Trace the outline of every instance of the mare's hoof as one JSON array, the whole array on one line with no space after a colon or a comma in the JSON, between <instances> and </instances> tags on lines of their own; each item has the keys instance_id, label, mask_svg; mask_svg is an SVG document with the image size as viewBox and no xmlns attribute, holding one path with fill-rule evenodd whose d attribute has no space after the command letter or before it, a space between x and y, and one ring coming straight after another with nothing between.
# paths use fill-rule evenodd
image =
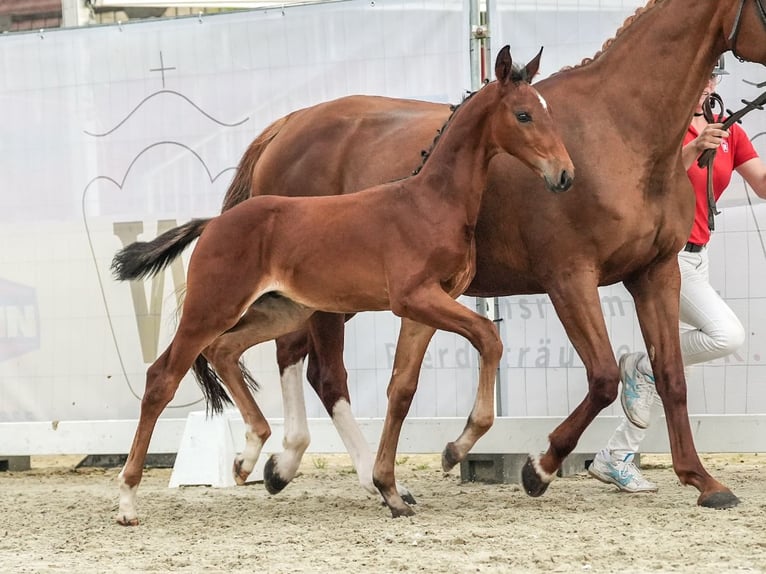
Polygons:
<instances>
[{"instance_id":1,"label":"mare's hoof","mask_svg":"<svg viewBox=\"0 0 766 574\"><path fill-rule=\"evenodd\" d=\"M233 465L233 476L235 481L238 486L242 486L246 484L246 481L250 473L245 472L242 468L243 460L236 458Z\"/></svg>"},{"instance_id":2,"label":"mare's hoof","mask_svg":"<svg viewBox=\"0 0 766 574\"><path fill-rule=\"evenodd\" d=\"M730 491L729 490L716 492L704 498L701 495L698 501L698 505L708 508L719 509L724 509L733 508L740 504L740 499Z\"/></svg>"},{"instance_id":3,"label":"mare's hoof","mask_svg":"<svg viewBox=\"0 0 766 574\"><path fill-rule=\"evenodd\" d=\"M283 490L288 485L289 481L284 480L278 473L276 469L275 455L272 455L267 461L264 467L264 485L267 491L272 495L277 494Z\"/></svg>"},{"instance_id":4,"label":"mare's hoof","mask_svg":"<svg viewBox=\"0 0 766 574\"><path fill-rule=\"evenodd\" d=\"M542 479L538 473L534 463L531 457L528 458L522 470L522 483L527 494L532 497L539 497L546 491L550 483Z\"/></svg>"},{"instance_id":5,"label":"mare's hoof","mask_svg":"<svg viewBox=\"0 0 766 574\"><path fill-rule=\"evenodd\" d=\"M453 469L456 464L461 461L454 443L450 441L445 448L442 454L442 467L444 472L448 472Z\"/></svg>"},{"instance_id":6,"label":"mare's hoof","mask_svg":"<svg viewBox=\"0 0 766 574\"><path fill-rule=\"evenodd\" d=\"M138 526L139 522L137 517L130 519L123 515L117 517L117 523L123 526Z\"/></svg>"}]
</instances>

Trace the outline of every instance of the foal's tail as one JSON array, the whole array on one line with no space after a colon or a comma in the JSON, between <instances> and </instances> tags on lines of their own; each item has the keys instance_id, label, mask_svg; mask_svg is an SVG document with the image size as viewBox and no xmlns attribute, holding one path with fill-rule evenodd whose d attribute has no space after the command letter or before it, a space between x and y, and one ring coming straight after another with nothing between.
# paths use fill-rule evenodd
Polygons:
<instances>
[{"instance_id":1,"label":"foal's tail","mask_svg":"<svg viewBox=\"0 0 766 574\"><path fill-rule=\"evenodd\" d=\"M208 415L221 413L226 405L231 406L233 403L226 391L221 378L214 370L204 356L200 354L196 359L192 367L193 373L201 389L206 401L206 410ZM259 385L245 366L243 361L239 360L239 366L246 384L253 393L259 389Z\"/></svg>"},{"instance_id":2,"label":"foal's tail","mask_svg":"<svg viewBox=\"0 0 766 574\"><path fill-rule=\"evenodd\" d=\"M184 224L167 231L149 242L135 242L118 251L113 260L111 266L112 271L116 279L121 281L137 279L153 276L167 267L174 259L178 257L191 242L198 238L212 218L205 219L194 219Z\"/></svg>"}]
</instances>

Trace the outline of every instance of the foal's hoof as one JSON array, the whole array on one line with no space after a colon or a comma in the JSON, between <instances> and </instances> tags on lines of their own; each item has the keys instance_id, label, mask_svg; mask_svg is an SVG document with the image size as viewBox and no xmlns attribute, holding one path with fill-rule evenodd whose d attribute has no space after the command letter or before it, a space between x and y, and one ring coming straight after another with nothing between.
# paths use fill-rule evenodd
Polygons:
<instances>
[{"instance_id":1,"label":"foal's hoof","mask_svg":"<svg viewBox=\"0 0 766 574\"><path fill-rule=\"evenodd\" d=\"M546 491L551 481L546 481L538 472L535 463L532 457L528 457L527 461L522 469L522 483L527 494L532 497L539 497Z\"/></svg>"},{"instance_id":2,"label":"foal's hoof","mask_svg":"<svg viewBox=\"0 0 766 574\"><path fill-rule=\"evenodd\" d=\"M405 504L406 505L394 507L390 507L392 518L407 517L415 515L414 510Z\"/></svg>"},{"instance_id":3,"label":"foal's hoof","mask_svg":"<svg viewBox=\"0 0 766 574\"><path fill-rule=\"evenodd\" d=\"M289 482L281 477L276 468L276 462L275 455L272 455L267 461L264 467L264 485L267 491L272 495L277 494L283 490L287 486Z\"/></svg>"},{"instance_id":4,"label":"foal's hoof","mask_svg":"<svg viewBox=\"0 0 766 574\"><path fill-rule=\"evenodd\" d=\"M708 496L703 498L704 495L700 495L698 501L698 505L708 508L719 509L724 509L733 508L740 504L740 499L729 490L715 492Z\"/></svg>"},{"instance_id":5,"label":"foal's hoof","mask_svg":"<svg viewBox=\"0 0 766 574\"><path fill-rule=\"evenodd\" d=\"M233 476L235 481L238 486L242 486L246 484L247 479L250 474L242 469L243 460L236 457L233 466Z\"/></svg>"},{"instance_id":6,"label":"foal's hoof","mask_svg":"<svg viewBox=\"0 0 766 574\"><path fill-rule=\"evenodd\" d=\"M117 523L123 526L138 526L139 522L138 517L130 518L126 517L128 516L121 515L116 518Z\"/></svg>"},{"instance_id":7,"label":"foal's hoof","mask_svg":"<svg viewBox=\"0 0 766 574\"><path fill-rule=\"evenodd\" d=\"M400 493L400 495L404 501L405 502L409 505L413 505L417 504L417 502L413 495L408 491L406 492Z\"/></svg>"},{"instance_id":8,"label":"foal's hoof","mask_svg":"<svg viewBox=\"0 0 766 574\"><path fill-rule=\"evenodd\" d=\"M449 442L446 446L442 454L442 467L444 472L449 472L460 460L460 456L454 443L455 442Z\"/></svg>"}]
</instances>

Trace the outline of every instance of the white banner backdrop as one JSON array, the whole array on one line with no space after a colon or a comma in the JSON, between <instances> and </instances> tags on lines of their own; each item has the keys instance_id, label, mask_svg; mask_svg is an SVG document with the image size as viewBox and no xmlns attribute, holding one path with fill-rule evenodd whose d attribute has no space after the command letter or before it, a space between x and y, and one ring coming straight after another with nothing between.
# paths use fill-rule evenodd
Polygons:
<instances>
[{"instance_id":1,"label":"white banner backdrop","mask_svg":"<svg viewBox=\"0 0 766 574\"><path fill-rule=\"evenodd\" d=\"M216 214L236 164L247 145L268 123L298 108L356 92L457 103L470 84L466 1L345 2L148 23L0 37L0 106L5 116L0 132L0 421L78 421L137 418L146 368L168 342L175 325L176 289L182 286L185 261L155 279L131 286L113 282L108 268L115 251L134 239L147 239L190 218ZM758 200L752 208L739 181L724 197L711 252L713 280L749 329L746 348L729 360L690 369L690 413L766 413L766 387L761 359L765 264L757 222L766 217ZM499 306L506 349L501 376L503 415L536 417L566 415L585 396L585 373L545 295L502 298ZM578 1L492 2L491 27L493 52L508 42L517 60L529 59L544 44L543 75L593 55L640 3ZM398 322L390 313L366 313L348 323L346 356L354 412L361 417L383 417ZM464 339L440 332L431 344L411 413L412 417L465 417L474 399L476 355ZM602 290L603 305L616 354L642 347L631 298L620 285ZM258 398L268 417L282 416L273 346L266 343L247 353L247 362L264 388ZM728 106L736 109L740 98L756 95L742 80L764 81L764 71L728 59L732 73L720 87ZM178 418L203 407L199 391L189 375L163 417ZM745 126L763 155L764 114L747 116ZM325 417L323 407L308 389L308 416ZM619 414L619 406L611 406L604 415Z\"/></svg>"},{"instance_id":2,"label":"white banner backdrop","mask_svg":"<svg viewBox=\"0 0 766 574\"><path fill-rule=\"evenodd\" d=\"M293 110L344 95L360 93L456 102L469 86L468 18L464 0L382 1L353 1L194 18L0 37L0 190L0 422L137 418L146 368L166 346L175 327L176 290L182 286L188 253L168 272L144 283L122 284L113 281L108 267L114 254L124 243L153 237L160 231L191 218L216 214L234 170L247 145L269 123ZM249 363L265 389L259 398L270 416L282 415L273 345L263 345L249 355ZM177 418L202 407L197 386L188 375L166 415ZM376 381L383 381L391 330L386 328L373 349ZM384 399L385 384L370 391L375 413ZM353 346L348 358L351 364L368 364L369 352L357 361ZM373 316L365 319L371 329L378 324Z\"/></svg>"}]
</instances>

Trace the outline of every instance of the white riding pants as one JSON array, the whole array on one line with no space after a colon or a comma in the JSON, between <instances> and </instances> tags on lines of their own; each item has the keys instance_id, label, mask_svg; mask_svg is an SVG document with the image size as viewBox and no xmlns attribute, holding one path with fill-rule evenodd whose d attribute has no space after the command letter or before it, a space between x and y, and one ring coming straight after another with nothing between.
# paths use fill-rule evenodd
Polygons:
<instances>
[{"instance_id":1,"label":"white riding pants","mask_svg":"<svg viewBox=\"0 0 766 574\"><path fill-rule=\"evenodd\" d=\"M680 296L680 341L683 362L685 366L709 361L726 356L736 351L745 342L745 331L737 316L709 283L709 261L707 247L703 247L701 251L696 253L682 251L677 255L681 275ZM638 451L641 442L646 434L646 430L636 427L625 417L615 431L607 444L608 449L614 451L615 457L623 458L626 453ZM653 409L652 418L657 410Z\"/></svg>"}]
</instances>

